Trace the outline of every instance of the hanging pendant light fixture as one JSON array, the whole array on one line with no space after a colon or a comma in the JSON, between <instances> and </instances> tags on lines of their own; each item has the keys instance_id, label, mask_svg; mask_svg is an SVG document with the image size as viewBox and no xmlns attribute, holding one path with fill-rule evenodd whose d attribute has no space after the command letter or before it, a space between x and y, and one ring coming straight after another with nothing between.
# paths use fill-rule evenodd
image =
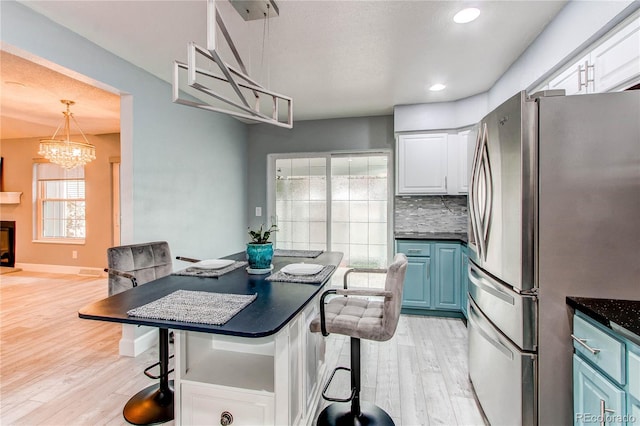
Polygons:
<instances>
[{"instance_id":1,"label":"hanging pendant light fixture","mask_svg":"<svg viewBox=\"0 0 640 426\"><path fill-rule=\"evenodd\" d=\"M50 139L41 139L38 154L43 156L51 162L57 164L66 169L71 169L89 162L95 159L95 146L89 143L70 110L70 106L76 103L74 101L66 100L60 102L66 105L66 111L63 111L64 121L58 128L54 134ZM70 140L70 119L71 117L79 130L85 142L74 142ZM58 132L64 123L64 135L66 139L56 139Z\"/></svg>"}]
</instances>

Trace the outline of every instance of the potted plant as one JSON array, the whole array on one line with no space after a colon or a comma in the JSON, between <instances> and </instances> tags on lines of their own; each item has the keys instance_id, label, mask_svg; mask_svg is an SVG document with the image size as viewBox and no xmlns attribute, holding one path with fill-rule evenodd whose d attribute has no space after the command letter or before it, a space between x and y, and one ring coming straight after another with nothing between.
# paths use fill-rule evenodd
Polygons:
<instances>
[{"instance_id":1,"label":"potted plant","mask_svg":"<svg viewBox=\"0 0 640 426\"><path fill-rule=\"evenodd\" d=\"M251 242L247 243L247 258L250 270L270 270L273 256L273 244L268 241L272 233L278 230L276 225L272 225L267 229L263 231L264 225L263 223L257 231L249 229L248 233L251 239Z\"/></svg>"}]
</instances>

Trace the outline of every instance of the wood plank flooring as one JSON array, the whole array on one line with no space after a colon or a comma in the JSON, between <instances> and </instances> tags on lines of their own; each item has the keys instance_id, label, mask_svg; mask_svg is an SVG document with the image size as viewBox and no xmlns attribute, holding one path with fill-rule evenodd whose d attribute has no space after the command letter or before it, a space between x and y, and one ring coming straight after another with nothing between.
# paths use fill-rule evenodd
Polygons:
<instances>
[{"instance_id":1,"label":"wood plank flooring","mask_svg":"<svg viewBox=\"0 0 640 426\"><path fill-rule=\"evenodd\" d=\"M121 328L120 324L78 319L78 308L107 296L106 278L82 277L73 275L49 274L22 271L0 276L0 425L128 425L122 416L122 409L129 397L153 382L141 373L144 368L157 360L157 348L152 348L136 358L120 357L117 351ZM376 403L388 412L398 425L484 425L483 421L473 396L467 376L466 343L466 329L461 320L403 315L395 336L387 342L362 341L362 399ZM328 366L349 365L349 341L347 337L331 335L326 341ZM348 372L336 378L330 389L331 394L348 395L349 381Z\"/></svg>"}]
</instances>

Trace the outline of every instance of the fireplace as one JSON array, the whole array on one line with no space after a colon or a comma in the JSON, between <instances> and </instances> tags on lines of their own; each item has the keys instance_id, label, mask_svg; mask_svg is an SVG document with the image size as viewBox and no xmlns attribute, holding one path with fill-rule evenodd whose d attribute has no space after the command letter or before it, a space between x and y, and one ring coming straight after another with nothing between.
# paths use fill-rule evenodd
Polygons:
<instances>
[{"instance_id":1,"label":"fireplace","mask_svg":"<svg viewBox=\"0 0 640 426\"><path fill-rule=\"evenodd\" d=\"M15 221L1 221L0 228L0 266L13 267L15 266Z\"/></svg>"}]
</instances>

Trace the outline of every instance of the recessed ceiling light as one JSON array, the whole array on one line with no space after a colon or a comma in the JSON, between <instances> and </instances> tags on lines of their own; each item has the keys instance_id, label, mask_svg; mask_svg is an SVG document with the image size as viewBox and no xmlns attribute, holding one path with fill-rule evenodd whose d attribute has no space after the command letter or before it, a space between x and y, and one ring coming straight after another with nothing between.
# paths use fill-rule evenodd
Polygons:
<instances>
[{"instance_id":1,"label":"recessed ceiling light","mask_svg":"<svg viewBox=\"0 0 640 426\"><path fill-rule=\"evenodd\" d=\"M431 91L440 91L446 88L446 85L438 83L433 85L428 89Z\"/></svg>"},{"instance_id":2,"label":"recessed ceiling light","mask_svg":"<svg viewBox=\"0 0 640 426\"><path fill-rule=\"evenodd\" d=\"M480 10L476 8L467 8L460 11L454 16L453 20L457 23L468 23L476 19L480 14Z\"/></svg>"}]
</instances>

